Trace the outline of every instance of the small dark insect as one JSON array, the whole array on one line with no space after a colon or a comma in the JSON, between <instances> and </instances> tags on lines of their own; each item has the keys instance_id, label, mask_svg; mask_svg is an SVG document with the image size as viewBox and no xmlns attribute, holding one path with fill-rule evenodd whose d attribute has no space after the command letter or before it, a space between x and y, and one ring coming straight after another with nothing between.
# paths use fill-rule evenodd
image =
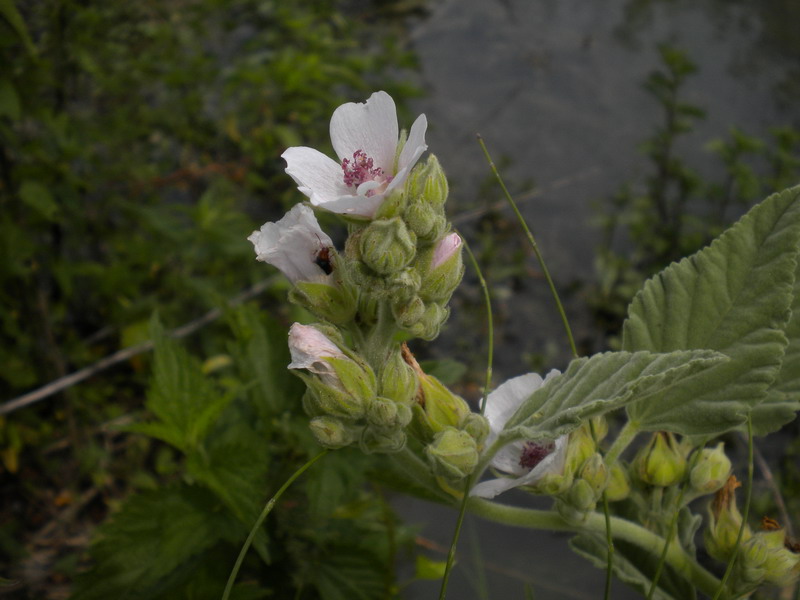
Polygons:
<instances>
[{"instance_id":1,"label":"small dark insect","mask_svg":"<svg viewBox=\"0 0 800 600\"><path fill-rule=\"evenodd\" d=\"M324 272L327 275L331 274L333 269L332 265L330 261L330 248L325 247L320 250L316 255L313 262L319 266Z\"/></svg>"}]
</instances>

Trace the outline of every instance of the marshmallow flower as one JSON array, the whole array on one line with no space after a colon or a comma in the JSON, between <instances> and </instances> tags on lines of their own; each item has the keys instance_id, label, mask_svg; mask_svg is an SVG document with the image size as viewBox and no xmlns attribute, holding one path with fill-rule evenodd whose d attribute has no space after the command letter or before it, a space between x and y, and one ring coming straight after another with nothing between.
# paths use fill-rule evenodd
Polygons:
<instances>
[{"instance_id":1,"label":"marshmallow flower","mask_svg":"<svg viewBox=\"0 0 800 600\"><path fill-rule=\"evenodd\" d=\"M314 374L318 375L325 384L341 387L339 378L331 364L325 358L347 359L346 355L341 351L337 345L315 327L294 323L291 327L289 333L289 347L292 360L288 367L290 369L305 369Z\"/></svg>"},{"instance_id":2,"label":"marshmallow flower","mask_svg":"<svg viewBox=\"0 0 800 600\"><path fill-rule=\"evenodd\" d=\"M564 467L569 435L564 435L550 443L541 443L523 440L517 440L501 448L494 456L490 464L494 468L507 474L509 476L482 482L473 487L469 495L487 498L492 498L499 494L515 487L533 485L549 473L562 474ZM560 373L553 369L544 380L537 374L531 373L508 380L489 395L485 413L490 426L490 432L485 443L487 449L496 441L508 421L516 412L520 405L548 380Z\"/></svg>"},{"instance_id":3,"label":"marshmallow flower","mask_svg":"<svg viewBox=\"0 0 800 600\"><path fill-rule=\"evenodd\" d=\"M407 139L398 155L399 131L394 100L385 92L380 91L371 95L365 103L347 103L338 107L333 114L330 125L331 141L339 162L310 147L291 147L282 154L287 163L286 172L296 181L299 190L309 198L312 205L336 213L371 218L387 194L402 187L410 171L427 147L425 140L427 121L425 115L420 115L412 125Z\"/></svg>"},{"instance_id":4,"label":"marshmallow flower","mask_svg":"<svg viewBox=\"0 0 800 600\"><path fill-rule=\"evenodd\" d=\"M264 223L259 231L255 231L247 238L254 246L258 260L268 263L278 268L293 284L299 281L316 282L327 282L331 271L328 255L329 249L333 247L333 241L321 229L311 208L301 203L293 207L280 221Z\"/></svg>"}]
</instances>

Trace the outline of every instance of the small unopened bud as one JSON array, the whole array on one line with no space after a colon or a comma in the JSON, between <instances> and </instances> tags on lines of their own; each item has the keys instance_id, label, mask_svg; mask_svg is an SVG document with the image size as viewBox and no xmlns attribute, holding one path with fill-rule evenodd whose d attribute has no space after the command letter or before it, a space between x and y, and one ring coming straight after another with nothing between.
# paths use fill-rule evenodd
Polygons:
<instances>
[{"instance_id":1,"label":"small unopened bud","mask_svg":"<svg viewBox=\"0 0 800 600\"><path fill-rule=\"evenodd\" d=\"M374 453L397 453L405 447L406 439L406 433L401 429L388 429L367 425L363 430L359 443L361 450L367 454Z\"/></svg>"},{"instance_id":2,"label":"small unopened bud","mask_svg":"<svg viewBox=\"0 0 800 600\"><path fill-rule=\"evenodd\" d=\"M578 474L579 478L586 481L594 492L596 498L599 498L609 481L609 471L602 456L596 452L586 460L581 467Z\"/></svg>"},{"instance_id":3,"label":"small unopened bud","mask_svg":"<svg viewBox=\"0 0 800 600\"><path fill-rule=\"evenodd\" d=\"M437 158L431 153L425 164L421 164L415 167L409 175L405 185L405 193L410 204L426 204L434 208L441 209L446 202L449 190L446 176Z\"/></svg>"},{"instance_id":4,"label":"small unopened bud","mask_svg":"<svg viewBox=\"0 0 800 600\"><path fill-rule=\"evenodd\" d=\"M628 497L631 491L631 487L628 475L626 470L621 463L615 462L610 469L609 482L606 491L606 498L611 502L623 500Z\"/></svg>"},{"instance_id":5,"label":"small unopened bud","mask_svg":"<svg viewBox=\"0 0 800 600\"><path fill-rule=\"evenodd\" d=\"M416 253L416 235L408 230L401 218L395 217L391 219L375 220L362 232L360 239L360 251L362 261L375 272L384 275L398 272L405 268L413 259Z\"/></svg>"},{"instance_id":6,"label":"small unopened bud","mask_svg":"<svg viewBox=\"0 0 800 600\"><path fill-rule=\"evenodd\" d=\"M330 416L320 416L311 419L309 426L313 434L320 445L326 448L335 449L346 446L358 440L361 433L361 428Z\"/></svg>"},{"instance_id":7,"label":"small unopened bud","mask_svg":"<svg viewBox=\"0 0 800 600\"><path fill-rule=\"evenodd\" d=\"M704 532L704 539L707 552L713 557L721 561L728 561L735 546L742 523L742 517L737 507L735 496L735 489L741 485L735 476L731 476L723 487L718 491L709 506L707 527ZM743 542L748 540L753 534L746 524L742 537Z\"/></svg>"},{"instance_id":8,"label":"small unopened bud","mask_svg":"<svg viewBox=\"0 0 800 600\"><path fill-rule=\"evenodd\" d=\"M597 501L597 496L590 483L583 479L575 479L567 493L562 498L567 505L579 513L587 513L595 508Z\"/></svg>"},{"instance_id":9,"label":"small unopened bud","mask_svg":"<svg viewBox=\"0 0 800 600\"><path fill-rule=\"evenodd\" d=\"M663 487L668 487L682 480L686 472L687 462L683 450L679 445L673 434L669 432L656 432L648 444L641 449L634 460L634 469L640 479L646 484Z\"/></svg>"},{"instance_id":10,"label":"small unopened bud","mask_svg":"<svg viewBox=\"0 0 800 600\"><path fill-rule=\"evenodd\" d=\"M478 463L479 455L475 440L465 431L458 430L453 427L447 427L435 435L434 439L425 449L433 470L436 475L452 480L462 479L472 473Z\"/></svg>"},{"instance_id":11,"label":"small unopened bud","mask_svg":"<svg viewBox=\"0 0 800 600\"><path fill-rule=\"evenodd\" d=\"M449 316L449 309L437 303L433 302L426 305L421 317L414 323L408 326L401 325L402 328L416 337L429 341L435 339L439 334L441 328Z\"/></svg>"},{"instance_id":12,"label":"small unopened bud","mask_svg":"<svg viewBox=\"0 0 800 600\"><path fill-rule=\"evenodd\" d=\"M462 251L463 241L457 233L451 232L436 242L433 247L420 254L419 260L415 264L422 277L420 291L421 298L426 302L447 302L463 276L464 268L462 257Z\"/></svg>"},{"instance_id":13,"label":"small unopened bud","mask_svg":"<svg viewBox=\"0 0 800 600\"><path fill-rule=\"evenodd\" d=\"M462 424L461 428L469 434L476 442L479 449L481 448L489 433L490 427L488 420L480 414L474 413L469 413L465 418Z\"/></svg>"},{"instance_id":14,"label":"small unopened bud","mask_svg":"<svg viewBox=\"0 0 800 600\"><path fill-rule=\"evenodd\" d=\"M782 587L790 585L800 577L800 549L789 541L783 528L775 521L765 516L762 520L762 527L766 530L756 533L748 543L760 544L765 551L765 558L762 564L764 580L768 582Z\"/></svg>"},{"instance_id":15,"label":"small unopened bud","mask_svg":"<svg viewBox=\"0 0 800 600\"><path fill-rule=\"evenodd\" d=\"M690 473L689 480L694 491L701 495L713 493L720 489L728 479L731 473L731 462L724 451L724 443L720 442L715 448L704 448L700 450L700 454Z\"/></svg>"},{"instance_id":16,"label":"small unopened bud","mask_svg":"<svg viewBox=\"0 0 800 600\"><path fill-rule=\"evenodd\" d=\"M419 384L417 376L414 370L402 357L402 351L394 351L380 370L379 381L379 392L381 396L391 399L400 404L410 405L416 396Z\"/></svg>"},{"instance_id":17,"label":"small unopened bud","mask_svg":"<svg viewBox=\"0 0 800 600\"><path fill-rule=\"evenodd\" d=\"M404 215L404 219L410 230L414 232L421 241L429 242L437 239L447 230L447 219L443 211L425 203L419 202L412 202L405 210Z\"/></svg>"},{"instance_id":18,"label":"small unopened bud","mask_svg":"<svg viewBox=\"0 0 800 600\"><path fill-rule=\"evenodd\" d=\"M448 428L458 428L471 412L467 403L460 397L454 394L435 377L419 372L418 374L420 385L417 405L419 408L416 412L420 417L423 427L434 434L438 433Z\"/></svg>"},{"instance_id":19,"label":"small unopened bud","mask_svg":"<svg viewBox=\"0 0 800 600\"><path fill-rule=\"evenodd\" d=\"M569 434L569 439L565 467L565 473L572 475L576 474L578 470L587 459L594 454L596 450L596 446L587 423L583 425Z\"/></svg>"}]
</instances>

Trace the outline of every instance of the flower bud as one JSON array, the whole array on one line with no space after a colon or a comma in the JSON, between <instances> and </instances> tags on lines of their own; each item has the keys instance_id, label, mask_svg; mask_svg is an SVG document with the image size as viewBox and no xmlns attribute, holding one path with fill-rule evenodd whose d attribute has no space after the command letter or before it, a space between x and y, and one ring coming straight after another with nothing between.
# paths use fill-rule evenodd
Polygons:
<instances>
[{"instance_id":1,"label":"flower bud","mask_svg":"<svg viewBox=\"0 0 800 600\"><path fill-rule=\"evenodd\" d=\"M463 241L457 233L452 232L442 238L431 248L421 253L416 265L422 276L420 295L425 302L447 302L455 289L460 282L464 272L464 267L462 259L462 251Z\"/></svg>"},{"instance_id":2,"label":"flower bud","mask_svg":"<svg viewBox=\"0 0 800 600\"><path fill-rule=\"evenodd\" d=\"M368 405L366 417L368 422L378 428L391 429L402 428L409 423L412 417L411 409L408 405L400 404L388 398L377 397Z\"/></svg>"},{"instance_id":3,"label":"flower bud","mask_svg":"<svg viewBox=\"0 0 800 600\"><path fill-rule=\"evenodd\" d=\"M599 498L609 481L609 471L602 456L596 452L584 462L579 471L578 477L589 484L595 495L595 499Z\"/></svg>"},{"instance_id":4,"label":"flower bud","mask_svg":"<svg viewBox=\"0 0 800 600\"><path fill-rule=\"evenodd\" d=\"M721 561L728 561L735 546L742 522L742 517L736 505L735 489L741 485L735 477L731 476L722 488L718 490L709 506L707 527L704 532L704 539L707 552L713 557ZM753 536L749 526L745 526L742 537L743 543Z\"/></svg>"},{"instance_id":5,"label":"flower bud","mask_svg":"<svg viewBox=\"0 0 800 600\"><path fill-rule=\"evenodd\" d=\"M700 495L713 493L720 489L728 479L731 473L731 462L724 452L724 443L720 442L714 449L706 448L699 450L700 454L690 473L689 479L693 490Z\"/></svg>"},{"instance_id":6,"label":"flower bud","mask_svg":"<svg viewBox=\"0 0 800 600\"><path fill-rule=\"evenodd\" d=\"M586 480L580 479L575 479L567 491L561 495L556 503L556 507L560 515L569 522L576 523L582 522L585 518L588 512L592 511L596 506L597 498L591 486Z\"/></svg>"},{"instance_id":7,"label":"flower bud","mask_svg":"<svg viewBox=\"0 0 800 600\"><path fill-rule=\"evenodd\" d=\"M352 321L357 309L356 296L349 287L335 286L324 283L305 282L299 281L289 293L289 300L308 310L317 317L338 325L344 325Z\"/></svg>"},{"instance_id":8,"label":"flower bud","mask_svg":"<svg viewBox=\"0 0 800 600\"><path fill-rule=\"evenodd\" d=\"M629 496L631 489L629 478L626 470L620 462L615 462L610 469L608 485L606 489L606 498L610 502L623 500Z\"/></svg>"},{"instance_id":9,"label":"flower bud","mask_svg":"<svg viewBox=\"0 0 800 600\"><path fill-rule=\"evenodd\" d=\"M588 423L584 423L583 425L569 434L569 438L564 472L571 475L576 473L581 466L596 450L596 444L592 438Z\"/></svg>"},{"instance_id":10,"label":"flower bud","mask_svg":"<svg viewBox=\"0 0 800 600\"><path fill-rule=\"evenodd\" d=\"M571 486L574 480L573 476L570 474L547 473L533 485L533 490L535 493L549 496L559 496L568 490Z\"/></svg>"},{"instance_id":11,"label":"flower bud","mask_svg":"<svg viewBox=\"0 0 800 600\"><path fill-rule=\"evenodd\" d=\"M448 318L450 313L449 309L437 303L430 303L425 308L420 318L414 323L410 325L403 325L398 321L400 327L414 336L429 341L435 339L439 334L441 328Z\"/></svg>"},{"instance_id":12,"label":"flower bud","mask_svg":"<svg viewBox=\"0 0 800 600\"><path fill-rule=\"evenodd\" d=\"M360 239L360 249L362 261L375 272L384 275L395 273L402 270L412 261L416 253L416 236L413 232L409 232L404 222L398 216L391 219L374 220L363 232Z\"/></svg>"},{"instance_id":13,"label":"flower bud","mask_svg":"<svg viewBox=\"0 0 800 600\"><path fill-rule=\"evenodd\" d=\"M462 479L472 473L478 462L479 456L475 441L467 432L458 430L453 427L446 427L435 435L434 439L425 449L426 454L436 475L452 480Z\"/></svg>"},{"instance_id":14,"label":"flower bud","mask_svg":"<svg viewBox=\"0 0 800 600\"><path fill-rule=\"evenodd\" d=\"M668 487L682 480L686 472L687 462L683 450L679 445L673 434L669 432L656 432L647 445L641 449L634 460L634 468L639 478L646 484L663 487Z\"/></svg>"},{"instance_id":15,"label":"flower bud","mask_svg":"<svg viewBox=\"0 0 800 600\"><path fill-rule=\"evenodd\" d=\"M436 434L448 428L458 428L471 412L467 403L460 397L454 394L436 378L418 370L420 387L415 412L423 428L429 435Z\"/></svg>"},{"instance_id":16,"label":"flower bud","mask_svg":"<svg viewBox=\"0 0 800 600\"><path fill-rule=\"evenodd\" d=\"M416 234L418 239L425 242L431 242L441 237L448 227L447 223L447 219L443 211L425 203L419 202L413 202L406 209L404 213L404 219L409 229Z\"/></svg>"},{"instance_id":17,"label":"flower bud","mask_svg":"<svg viewBox=\"0 0 800 600\"><path fill-rule=\"evenodd\" d=\"M358 440L361 434L361 428L350 423L346 423L340 419L329 416L319 416L312 419L309 424L311 431L320 445L326 448L335 449L343 447Z\"/></svg>"},{"instance_id":18,"label":"flower bud","mask_svg":"<svg viewBox=\"0 0 800 600\"><path fill-rule=\"evenodd\" d=\"M376 383L374 374L367 364L353 355L346 353L317 328L294 323L289 331L289 344L292 360L288 368L293 369L303 369L309 373L297 372L314 394L314 411L333 416L349 418L358 418L364 415L366 404L376 396Z\"/></svg>"},{"instance_id":19,"label":"flower bud","mask_svg":"<svg viewBox=\"0 0 800 600\"><path fill-rule=\"evenodd\" d=\"M478 449L482 448L484 442L489 434L490 428L488 420L482 415L475 413L470 413L465 417L461 427L462 430L467 432L476 442Z\"/></svg>"},{"instance_id":20,"label":"flower bud","mask_svg":"<svg viewBox=\"0 0 800 600\"><path fill-rule=\"evenodd\" d=\"M419 165L412 170L406 182L405 191L409 204L426 204L435 209L442 209L447 199L449 189L446 176L437 158L432 153L424 165Z\"/></svg>"},{"instance_id":21,"label":"flower bud","mask_svg":"<svg viewBox=\"0 0 800 600\"><path fill-rule=\"evenodd\" d=\"M368 425L363 430L359 443L361 450L367 454L374 453L397 453L405 447L406 439L406 433L401 429L386 429L379 427Z\"/></svg>"},{"instance_id":22,"label":"flower bud","mask_svg":"<svg viewBox=\"0 0 800 600\"><path fill-rule=\"evenodd\" d=\"M379 379L379 392L381 396L391 399L397 403L410 406L416 396L419 384L417 376L414 370L402 357L402 351L397 351L392 353L381 369Z\"/></svg>"}]
</instances>

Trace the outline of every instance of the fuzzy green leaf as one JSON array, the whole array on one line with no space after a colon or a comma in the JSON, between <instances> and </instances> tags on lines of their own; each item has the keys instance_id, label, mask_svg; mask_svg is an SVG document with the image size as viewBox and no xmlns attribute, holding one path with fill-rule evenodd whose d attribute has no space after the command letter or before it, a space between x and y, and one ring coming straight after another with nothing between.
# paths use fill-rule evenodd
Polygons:
<instances>
[{"instance_id":1,"label":"fuzzy green leaf","mask_svg":"<svg viewBox=\"0 0 800 600\"><path fill-rule=\"evenodd\" d=\"M566 434L579 426L581 422L619 408L632 401L644 401L655 395L669 390L685 379L707 371L714 366L726 361L726 357L711 351L689 351L658 354L647 352L611 352L573 360L563 374L551 380L527 399L508 422L500 439L506 442L523 437L530 440L551 439Z\"/></svg>"},{"instance_id":2,"label":"fuzzy green leaf","mask_svg":"<svg viewBox=\"0 0 800 600\"><path fill-rule=\"evenodd\" d=\"M381 600L387 597L386 577L383 564L371 553L366 551L358 552L352 549L346 551L331 553L328 559L317 565L315 583L322 600Z\"/></svg>"},{"instance_id":3,"label":"fuzzy green leaf","mask_svg":"<svg viewBox=\"0 0 800 600\"><path fill-rule=\"evenodd\" d=\"M109 598L154 598L176 571L194 560L220 540L231 525L230 519L215 507L217 500L202 488L183 485L138 494L128 499L120 510L100 530L101 536L91 549L96 561L94 569L78 579L72 598L76 600L105 600Z\"/></svg>"},{"instance_id":4,"label":"fuzzy green leaf","mask_svg":"<svg viewBox=\"0 0 800 600\"><path fill-rule=\"evenodd\" d=\"M221 412L233 398L233 393L220 393L203 372L201 363L174 341L167 338L158 322L154 320L151 329L155 345L153 376L146 406L159 420L152 422L132 425L125 429L160 439L189 454L207 434Z\"/></svg>"},{"instance_id":5,"label":"fuzzy green leaf","mask_svg":"<svg viewBox=\"0 0 800 600\"><path fill-rule=\"evenodd\" d=\"M800 227L800 188L793 188L770 197L753 209L707 248L669 267L650 280L633 300L623 330L623 350L665 352L690 349L712 349L731 357L729 362L688 380L677 389L657 395L646 402L633 403L627 407L630 420L637 428L645 430L666 430L689 435L712 435L722 433L744 422L749 411L765 399L767 389L777 375L787 342L784 332L790 315ZM770 429L765 422L762 429Z\"/></svg>"},{"instance_id":6,"label":"fuzzy green leaf","mask_svg":"<svg viewBox=\"0 0 800 600\"><path fill-rule=\"evenodd\" d=\"M640 591L644 597L652 584L650 575L654 575L658 557L652 555L631 544L617 540L614 544L614 552L612 565L615 575L624 582ZM656 600L688 600L696 598L696 591L681 578L674 574L670 568L666 567L661 574L658 585L652 597ZM589 560L597 567L603 569L607 568L607 541L598 535L585 533L570 539L570 545L574 551Z\"/></svg>"},{"instance_id":7,"label":"fuzzy green leaf","mask_svg":"<svg viewBox=\"0 0 800 600\"><path fill-rule=\"evenodd\" d=\"M754 408L752 414L752 422L754 434L763 435L776 431L786 424L792 421L800 410L800 263L795 275L794 292L792 307L792 313L785 331L788 338L788 342L778 374L768 392L765 400Z\"/></svg>"}]
</instances>

